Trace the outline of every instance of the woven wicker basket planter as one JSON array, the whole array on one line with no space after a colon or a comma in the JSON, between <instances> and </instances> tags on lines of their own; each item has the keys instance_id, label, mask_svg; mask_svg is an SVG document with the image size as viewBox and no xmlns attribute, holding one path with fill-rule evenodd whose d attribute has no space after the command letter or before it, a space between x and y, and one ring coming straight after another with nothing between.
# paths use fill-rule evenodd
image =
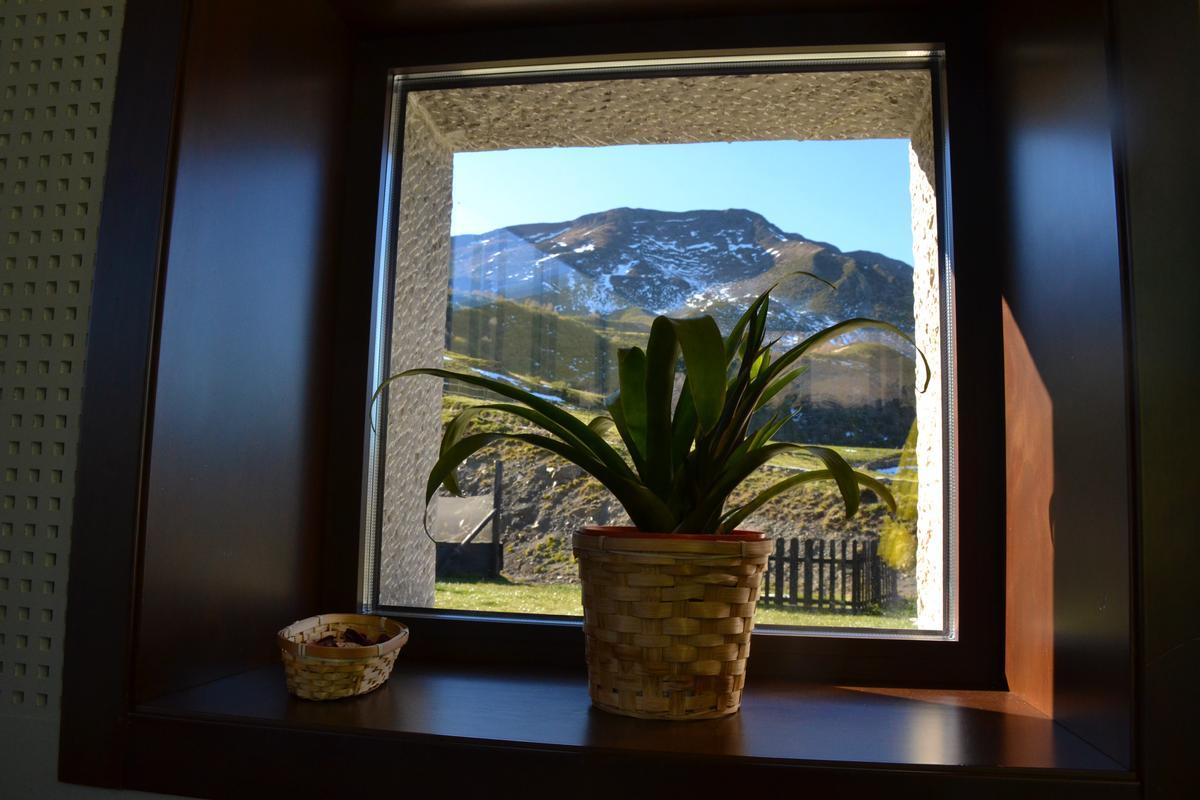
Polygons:
<instances>
[{"instance_id":1,"label":"woven wicker basket planter","mask_svg":"<svg viewBox=\"0 0 1200 800\"><path fill-rule=\"evenodd\" d=\"M641 718L676 720L710 719L735 713L740 706L756 606L771 544L761 533L737 532L727 536L701 535L644 535L631 528L587 527L573 536L573 547L581 573L590 698L595 706L606 711Z\"/></svg>"},{"instance_id":2,"label":"woven wicker basket planter","mask_svg":"<svg viewBox=\"0 0 1200 800\"><path fill-rule=\"evenodd\" d=\"M298 621L280 631L277 637L284 664L288 691L301 698L313 700L332 700L368 693L386 683L400 650L409 639L408 626L383 617L352 614L327 614ZM386 633L389 638L380 644L360 647L339 647L319 646L308 644L351 627L374 638Z\"/></svg>"}]
</instances>

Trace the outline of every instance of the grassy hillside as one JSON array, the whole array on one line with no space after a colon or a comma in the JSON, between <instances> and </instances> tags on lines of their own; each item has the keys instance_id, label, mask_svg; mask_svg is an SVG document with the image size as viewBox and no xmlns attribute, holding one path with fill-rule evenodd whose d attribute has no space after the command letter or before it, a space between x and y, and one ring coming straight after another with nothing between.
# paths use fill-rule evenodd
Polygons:
<instances>
[{"instance_id":1,"label":"grassy hillside","mask_svg":"<svg viewBox=\"0 0 1200 800\"><path fill-rule=\"evenodd\" d=\"M491 495L494 463L498 458L504 461L505 573L511 580L528 583L559 583L576 581L576 570L570 548L570 533L585 524L629 524L624 512L599 483L570 463L524 443L507 443L486 448L467 461L459 472L460 484L467 495ZM837 488L831 483L805 485L779 497L748 520L745 526L775 536L857 540L875 540L894 521L882 505L868 498L857 516L847 521ZM902 455L897 448L835 447L856 468L868 470L898 491L910 487L912 475L892 475L888 470L898 464ZM818 461L803 454L781 457L751 476L730 498L737 504L798 470L821 468ZM488 412L477 417L478 430L512 428L511 418ZM443 413L445 421L464 406L482 401L447 394ZM592 412L573 410L583 420L591 419ZM612 435L609 440L621 451L619 439ZM903 524L915 530L910 520Z\"/></svg>"},{"instance_id":2,"label":"grassy hillside","mask_svg":"<svg viewBox=\"0 0 1200 800\"><path fill-rule=\"evenodd\" d=\"M534 304L507 300L474 298L474 302L454 305L448 315L447 350L504 372L531 375L547 381L561 381L589 391L615 377L617 349L621 347L644 346L654 317L642 309L628 308L609 316L574 317ZM875 378L857 375L863 366L885 374L885 379L898 386L897 380L911 387L913 366L911 360L879 342L864 340L821 349L813 354L813 362L824 362L812 370L825 387L816 393L819 399L838 399L854 405L868 398L856 396L855 382L865 386ZM884 390L883 400L895 395L895 390ZM880 395L873 389L869 399L873 401ZM718 321L725 330L734 323ZM714 308L713 313L719 317L720 308Z\"/></svg>"},{"instance_id":3,"label":"grassy hillside","mask_svg":"<svg viewBox=\"0 0 1200 800\"><path fill-rule=\"evenodd\" d=\"M448 316L447 349L472 359L489 369L514 375L527 375L546 383L556 383L602 394L615 390L618 341L629 333L625 331L607 332L600 318L584 319L564 316L535 305L499 300L481 305L454 305Z\"/></svg>"}]
</instances>

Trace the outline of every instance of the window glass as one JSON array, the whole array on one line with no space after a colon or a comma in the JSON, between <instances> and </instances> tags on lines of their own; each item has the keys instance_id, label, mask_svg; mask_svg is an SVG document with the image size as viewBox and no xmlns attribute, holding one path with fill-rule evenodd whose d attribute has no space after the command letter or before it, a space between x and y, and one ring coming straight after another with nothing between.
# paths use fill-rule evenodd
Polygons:
<instances>
[{"instance_id":1,"label":"window glass","mask_svg":"<svg viewBox=\"0 0 1200 800\"><path fill-rule=\"evenodd\" d=\"M911 344L892 334L853 332L823 345L804 363L809 369L758 413L759 423L777 414L787 419L775 439L835 447L852 466L886 483L899 503L893 514L868 491L857 517L847 519L834 483L806 484L770 502L740 527L763 531L777 542L759 604L758 625L942 630L945 544L941 299L929 73L923 69L662 77L415 89L401 93L394 278L390 286L391 336L380 361L387 374L413 366L442 366L518 386L587 421L605 412L605 398L617 388L617 350L644 344L654 317L712 315L726 333L755 296L774 285L769 325L779 353L830 324L857 316L885 320L914 338L935 373L923 393L924 369ZM580 615L580 596L570 534L583 525L629 525L625 512L601 485L574 465L525 443L496 444L477 453L459 470L460 498L441 490L425 512L424 485L446 420L465 407L498 399L484 389L429 377L413 377L393 385L379 426L381 463L374 506L376 587L379 605L529 614ZM731 499L736 502L816 463L810 457L788 455L757 471ZM511 418L487 411L474 419L477 431L513 429Z\"/></svg>"}]
</instances>

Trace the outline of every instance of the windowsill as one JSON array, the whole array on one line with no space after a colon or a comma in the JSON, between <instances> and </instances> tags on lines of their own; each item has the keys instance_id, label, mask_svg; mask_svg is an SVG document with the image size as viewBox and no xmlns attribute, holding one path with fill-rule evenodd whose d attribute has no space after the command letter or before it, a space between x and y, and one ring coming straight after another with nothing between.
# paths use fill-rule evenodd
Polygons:
<instances>
[{"instance_id":1,"label":"windowsill","mask_svg":"<svg viewBox=\"0 0 1200 800\"><path fill-rule=\"evenodd\" d=\"M266 667L158 698L137 708L136 717L148 720L193 720L338 734L373 735L517 749L614 755L702 756L756 763L838 767L870 767L984 771L1128 782L1133 776L1106 756L1009 693L789 685L775 680L750 680L740 715L707 722L650 722L614 716L590 708L582 674L570 672L537 673L440 667L401 659L387 687L357 699L322 703L299 701L286 695L281 667Z\"/></svg>"}]
</instances>

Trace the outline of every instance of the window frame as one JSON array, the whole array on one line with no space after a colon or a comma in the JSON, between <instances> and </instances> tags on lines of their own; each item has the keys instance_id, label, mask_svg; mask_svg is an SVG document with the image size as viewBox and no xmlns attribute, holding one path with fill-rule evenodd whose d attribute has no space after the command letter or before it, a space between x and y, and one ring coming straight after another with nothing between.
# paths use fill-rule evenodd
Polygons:
<instances>
[{"instance_id":1,"label":"window frame","mask_svg":"<svg viewBox=\"0 0 1200 800\"><path fill-rule=\"evenodd\" d=\"M372 61L377 142L384 131L378 165L371 316L372 322L367 395L377 383L374 368L386 363L390 346L403 146L403 117L407 92L414 90L658 76L783 72L920 69L930 72L943 321L942 376L943 390L944 514L948 530L944 540L943 632L795 628L757 629L754 634L755 673L802 681L890 683L965 688L1003 688L1003 625L980 627L981 621L1004 607L987 596L1003 597L1002 571L971 547L962 553L958 540L964 522L955 491L965 464L956 445L957 391L956 332L978 311L980 298L970 297L965 305L957 295L950 152L945 49L941 46L894 43L870 46L793 48L789 52L824 56L801 66L773 67L763 51L733 49L702 54L710 60L690 68L652 63L697 54L668 51L630 55L636 66L579 68L591 61L616 61L619 57L596 53L589 57L470 62L444 67L404 63L403 50L384 45L374 50ZM358 574L358 598L371 597L362 607L420 627L424 640L416 656L521 666L551 664L578 666L583 624L578 618L431 609L379 604L379 536L367 527L382 518L382 492L370 489L375 480L381 488L386 447L386 425L364 425L359 544L360 565L370 549L370 575ZM387 420L385 395L372 411L375 420ZM965 578L980 589L959 593ZM723 65L711 58L746 59ZM496 70L496 74L472 75L475 70ZM970 417L986 426L987 414ZM1003 546L1003 525L994 531ZM368 497L375 503L368 514Z\"/></svg>"}]
</instances>

